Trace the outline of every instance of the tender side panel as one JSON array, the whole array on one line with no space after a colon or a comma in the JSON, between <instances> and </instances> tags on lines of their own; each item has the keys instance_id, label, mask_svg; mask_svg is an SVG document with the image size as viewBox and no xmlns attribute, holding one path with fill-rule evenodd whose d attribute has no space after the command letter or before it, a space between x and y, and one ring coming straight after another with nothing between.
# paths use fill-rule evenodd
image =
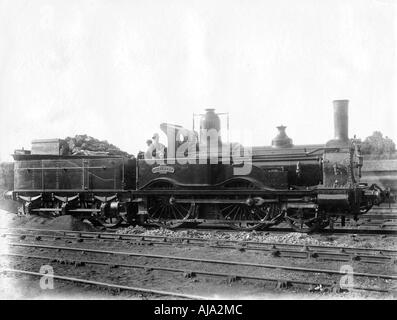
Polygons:
<instances>
[{"instance_id":1,"label":"tender side panel","mask_svg":"<svg viewBox=\"0 0 397 320\"><path fill-rule=\"evenodd\" d=\"M74 190L78 190L82 189L83 184L83 180L82 159L61 159L57 160L42 160L44 175L43 173L44 185L44 190L49 189L57 189L66 190L70 189Z\"/></svg>"},{"instance_id":2,"label":"tender side panel","mask_svg":"<svg viewBox=\"0 0 397 320\"><path fill-rule=\"evenodd\" d=\"M95 190L121 190L125 189L127 185L131 187L135 186L135 180L134 161L118 157L100 158L96 159L88 158L70 158L66 158L16 161L14 174L15 180L15 191L22 190L29 190L42 192L48 190L72 190L76 191Z\"/></svg>"},{"instance_id":3,"label":"tender side panel","mask_svg":"<svg viewBox=\"0 0 397 320\"><path fill-rule=\"evenodd\" d=\"M90 159L86 164L86 169L88 173L88 189L108 189L119 190L123 189L123 184L124 164L122 158L112 158L108 159Z\"/></svg>"},{"instance_id":4,"label":"tender side panel","mask_svg":"<svg viewBox=\"0 0 397 320\"><path fill-rule=\"evenodd\" d=\"M15 163L14 172L14 186L15 190L42 190L42 173L41 160L32 160L30 161L19 161Z\"/></svg>"}]
</instances>

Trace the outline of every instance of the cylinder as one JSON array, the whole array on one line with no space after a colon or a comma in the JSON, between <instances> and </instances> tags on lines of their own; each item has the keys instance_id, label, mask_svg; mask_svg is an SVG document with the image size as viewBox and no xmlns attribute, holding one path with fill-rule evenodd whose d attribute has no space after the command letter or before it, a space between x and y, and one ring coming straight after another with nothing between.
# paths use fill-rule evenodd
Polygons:
<instances>
[{"instance_id":1,"label":"cylinder","mask_svg":"<svg viewBox=\"0 0 397 320\"><path fill-rule=\"evenodd\" d=\"M348 133L348 106L349 100L335 100L333 101L334 109L334 128L335 140L343 141L346 142L349 140Z\"/></svg>"}]
</instances>

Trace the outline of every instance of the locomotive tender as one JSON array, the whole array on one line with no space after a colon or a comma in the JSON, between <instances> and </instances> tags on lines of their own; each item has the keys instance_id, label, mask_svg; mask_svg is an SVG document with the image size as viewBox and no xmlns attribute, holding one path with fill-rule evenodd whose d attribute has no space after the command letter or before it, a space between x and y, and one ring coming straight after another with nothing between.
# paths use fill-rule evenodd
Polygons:
<instances>
[{"instance_id":1,"label":"locomotive tender","mask_svg":"<svg viewBox=\"0 0 397 320\"><path fill-rule=\"evenodd\" d=\"M7 192L6 196L21 203L20 213L27 214L73 215L109 227L116 227L123 221L134 224L150 224L170 228L185 226L193 227L204 222L222 223L239 230L262 230L286 221L298 232L311 232L324 228L339 218L344 222L346 216L357 217L384 201L385 193L376 185L369 186L360 182L361 170L363 163L359 144L348 136L348 100L334 100L334 122L335 138L322 145L304 145L294 146L291 139L286 135L284 126L278 127L279 133L270 146L245 148L238 144L223 143L220 134L220 119L213 109L208 109L201 117L199 133L179 126L164 123L159 127L167 134L168 142L165 158L129 158L118 156L78 156L62 155L57 146L60 140L38 141L30 154L14 154L14 190Z\"/></svg>"}]
</instances>

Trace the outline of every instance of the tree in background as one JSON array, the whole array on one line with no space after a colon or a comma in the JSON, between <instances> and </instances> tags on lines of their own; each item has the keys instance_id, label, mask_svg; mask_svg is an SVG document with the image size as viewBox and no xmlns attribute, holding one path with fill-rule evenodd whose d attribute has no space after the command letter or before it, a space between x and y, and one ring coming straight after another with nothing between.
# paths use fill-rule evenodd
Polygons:
<instances>
[{"instance_id":1,"label":"tree in background","mask_svg":"<svg viewBox=\"0 0 397 320\"><path fill-rule=\"evenodd\" d=\"M391 158L395 152L396 148L395 144L392 139L387 137L383 137L382 133L379 131L375 131L371 136L367 137L361 145L361 150L362 154L367 155L375 156L381 158Z\"/></svg>"}]
</instances>

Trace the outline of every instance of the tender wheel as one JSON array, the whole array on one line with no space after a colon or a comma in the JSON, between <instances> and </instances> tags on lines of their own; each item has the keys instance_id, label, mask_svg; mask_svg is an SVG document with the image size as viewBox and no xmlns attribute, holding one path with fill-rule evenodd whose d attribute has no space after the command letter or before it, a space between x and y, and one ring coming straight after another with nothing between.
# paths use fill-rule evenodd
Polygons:
<instances>
[{"instance_id":1,"label":"tender wheel","mask_svg":"<svg viewBox=\"0 0 397 320\"><path fill-rule=\"evenodd\" d=\"M115 228L119 226L123 221L122 217L118 214L113 214L110 212L108 206L104 211L104 213L99 213L98 215L94 216L94 220L96 220L96 223L106 228ZM98 202L93 206L97 209L98 209L107 204ZM92 223L93 218L89 219Z\"/></svg>"},{"instance_id":2,"label":"tender wheel","mask_svg":"<svg viewBox=\"0 0 397 320\"><path fill-rule=\"evenodd\" d=\"M31 213L31 203L27 202L23 202L18 208L18 214L20 215L24 215L24 216L32 214Z\"/></svg>"},{"instance_id":3,"label":"tender wheel","mask_svg":"<svg viewBox=\"0 0 397 320\"><path fill-rule=\"evenodd\" d=\"M52 209L53 208L58 210L51 211L50 214L53 217L59 217L61 214L61 210L60 212L61 207L61 203L57 201L58 202L53 203Z\"/></svg>"},{"instance_id":4,"label":"tender wheel","mask_svg":"<svg viewBox=\"0 0 397 320\"><path fill-rule=\"evenodd\" d=\"M100 224L101 225L107 228L115 228L119 226L123 221L124 220L120 217L98 217L97 220Z\"/></svg>"},{"instance_id":5,"label":"tender wheel","mask_svg":"<svg viewBox=\"0 0 397 320\"><path fill-rule=\"evenodd\" d=\"M314 210L310 209L299 209L295 210L288 210L287 215L284 217L291 227L293 229L298 232L303 233L310 233L318 230L323 228L327 226L327 220L324 219L323 216L315 214Z\"/></svg>"}]
</instances>

